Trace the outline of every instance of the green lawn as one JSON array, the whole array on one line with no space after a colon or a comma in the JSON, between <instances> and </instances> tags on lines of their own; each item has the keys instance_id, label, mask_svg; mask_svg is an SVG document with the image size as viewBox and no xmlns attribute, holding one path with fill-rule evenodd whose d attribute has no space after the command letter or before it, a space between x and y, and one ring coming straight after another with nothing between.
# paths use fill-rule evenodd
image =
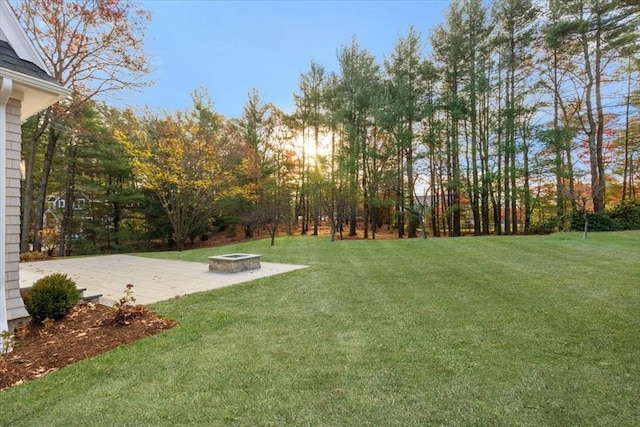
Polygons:
<instances>
[{"instance_id":1,"label":"green lawn","mask_svg":"<svg viewBox=\"0 0 640 427\"><path fill-rule=\"evenodd\" d=\"M585 242L577 232L540 237L499 237L417 240L335 241L310 237L280 238L272 248L267 239L214 249L145 255L205 262L208 255L235 252L262 253L264 261L308 264L310 268L153 305L155 310L180 322L177 328L61 370L42 379L0 392L0 425L22 426L161 425L305 425L322 426L497 425L564 426L571 425L640 426L640 232L591 233Z\"/></svg>"}]
</instances>

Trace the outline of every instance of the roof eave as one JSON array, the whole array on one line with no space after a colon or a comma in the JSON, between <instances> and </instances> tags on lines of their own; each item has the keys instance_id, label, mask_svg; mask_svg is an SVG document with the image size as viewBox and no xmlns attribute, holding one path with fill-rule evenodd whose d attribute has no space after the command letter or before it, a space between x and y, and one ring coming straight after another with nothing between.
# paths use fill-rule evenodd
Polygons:
<instances>
[{"instance_id":1,"label":"roof eave","mask_svg":"<svg viewBox=\"0 0 640 427\"><path fill-rule=\"evenodd\" d=\"M20 100L22 101L21 118L24 121L29 117L67 97L71 94L71 90L63 87L55 82L40 79L4 68L0 66L0 76L13 80L14 90L21 92L23 95Z\"/></svg>"}]
</instances>

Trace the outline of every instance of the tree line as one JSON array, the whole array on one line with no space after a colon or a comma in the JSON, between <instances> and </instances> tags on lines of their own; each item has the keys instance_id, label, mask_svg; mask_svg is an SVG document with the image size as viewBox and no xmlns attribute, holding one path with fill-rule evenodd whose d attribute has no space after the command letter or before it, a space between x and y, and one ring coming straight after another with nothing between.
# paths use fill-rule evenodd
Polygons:
<instances>
[{"instance_id":1,"label":"tree line","mask_svg":"<svg viewBox=\"0 0 640 427\"><path fill-rule=\"evenodd\" d=\"M247 238L266 228L273 241L278 229L314 234L326 223L332 239L343 234L373 238L383 226L402 237L513 234L568 228L576 213L602 215L620 203L638 204L640 137L640 64L638 38L640 5L630 0L584 0L535 2L530 0L452 0L445 20L425 37L411 27L384 58L376 58L354 38L337 50L338 70L330 70L315 61L300 77L293 113L261 100L257 88L250 92L241 117L227 118L217 113L205 87L194 91L190 110L164 113L118 109L99 101L100 94L146 83L147 69L140 38L149 16L134 3L64 2L65 12L39 7L39 0L21 1L19 17L45 52L55 78L74 89L73 99L47 110L24 124L23 154L27 164L23 198L22 251L31 243L39 251L43 237L52 234L60 253L120 248L141 239L170 238L180 250L188 240L241 225ZM57 194L58 209L50 210L57 232L47 234L46 198Z\"/></svg>"}]
</instances>

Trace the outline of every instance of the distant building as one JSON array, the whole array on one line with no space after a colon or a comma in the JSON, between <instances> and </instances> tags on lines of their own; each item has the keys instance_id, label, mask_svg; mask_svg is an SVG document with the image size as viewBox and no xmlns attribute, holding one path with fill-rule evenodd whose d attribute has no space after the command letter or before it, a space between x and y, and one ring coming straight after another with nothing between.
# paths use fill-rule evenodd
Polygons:
<instances>
[{"instance_id":1,"label":"distant building","mask_svg":"<svg viewBox=\"0 0 640 427\"><path fill-rule=\"evenodd\" d=\"M43 215L43 223L45 227L56 228L60 226L63 217L63 213L66 207L66 194L60 195L49 195L46 199L46 204L47 208ZM84 194L78 194L73 201L73 205L74 217L84 220L91 220L91 205L96 201L91 200Z\"/></svg>"}]
</instances>

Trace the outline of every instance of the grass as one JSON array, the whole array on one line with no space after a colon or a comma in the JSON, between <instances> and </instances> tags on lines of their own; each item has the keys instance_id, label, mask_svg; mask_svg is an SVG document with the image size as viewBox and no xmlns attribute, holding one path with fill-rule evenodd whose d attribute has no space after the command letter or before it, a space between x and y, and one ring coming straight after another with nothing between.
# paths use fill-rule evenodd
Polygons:
<instances>
[{"instance_id":1,"label":"grass","mask_svg":"<svg viewBox=\"0 0 640 427\"><path fill-rule=\"evenodd\" d=\"M208 255L234 252L261 253L264 261L307 264L309 268L240 285L155 304L153 309L180 322L180 327L82 362L35 381L0 393L0 425L24 426L119 425L384 425L548 425L640 425L640 232L592 233L585 242L577 232L540 237L500 237L420 240L336 241L308 237L280 238L272 248L263 240L218 248L177 253L155 253L148 256L205 262Z\"/></svg>"}]
</instances>

